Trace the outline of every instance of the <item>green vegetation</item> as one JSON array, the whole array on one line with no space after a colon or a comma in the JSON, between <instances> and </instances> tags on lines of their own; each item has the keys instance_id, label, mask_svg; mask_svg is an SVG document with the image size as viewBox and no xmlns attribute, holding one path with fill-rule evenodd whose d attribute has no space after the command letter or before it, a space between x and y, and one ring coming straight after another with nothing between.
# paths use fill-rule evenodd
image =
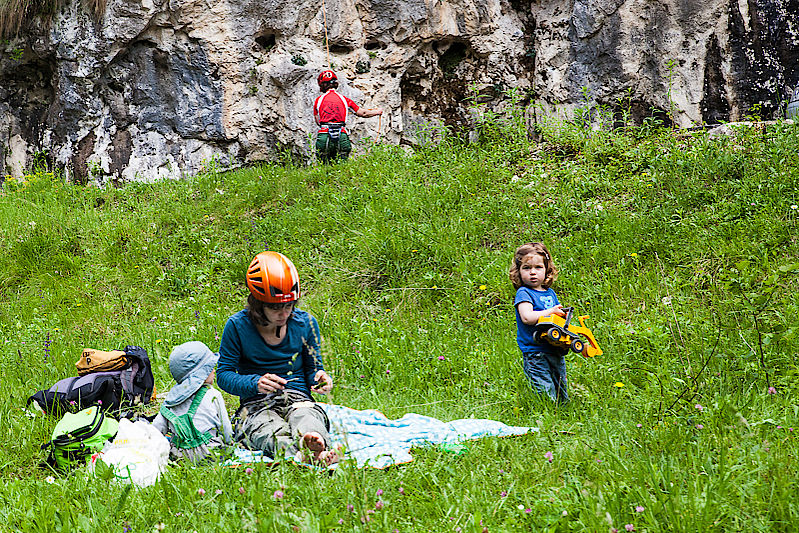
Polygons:
<instances>
[{"instance_id":1,"label":"green vegetation","mask_svg":"<svg viewBox=\"0 0 799 533\"><path fill-rule=\"evenodd\" d=\"M482 124L480 145L464 145L449 137L409 155L395 147L376 145L347 164L329 167L265 166L171 182L101 189L67 184L42 169L21 180L6 180L0 199L0 327L2 342L0 397L6 407L0 420L2 479L0 521L10 531L279 531L456 531L626 531L790 530L798 523L796 408L798 279L799 127L787 125L718 138L646 126L606 132L561 123L543 128L543 144L527 143L517 117L506 123L493 116ZM540 434L472 442L463 456L420 448L413 463L384 471L356 470L345 464L332 477L291 465L232 469L209 465L172 467L154 487L132 491L79 471L63 477L36 467L55 420L26 412L25 397L71 374L83 347L110 349L138 343L150 352L160 393L171 387L166 361L172 345L196 338L216 349L225 318L242 307L246 293L242 274L252 256L265 248L282 251L295 261L304 284L303 307L318 316L327 345L326 366L338 382L330 401L359 409L376 408L393 418L412 411L446 420L473 417L541 427ZM595 359L568 358L572 403L558 408L532 394L521 371L507 270L515 246L530 240L545 240L562 272L555 286L562 301L585 315L605 354Z\"/></svg>"},{"instance_id":2,"label":"green vegetation","mask_svg":"<svg viewBox=\"0 0 799 533\"><path fill-rule=\"evenodd\" d=\"M64 0L0 0L0 38L6 38L16 36L27 22L36 17L44 17L48 22L52 17L64 4ZM105 12L107 0L82 0L80 5L98 21Z\"/></svg>"}]
</instances>

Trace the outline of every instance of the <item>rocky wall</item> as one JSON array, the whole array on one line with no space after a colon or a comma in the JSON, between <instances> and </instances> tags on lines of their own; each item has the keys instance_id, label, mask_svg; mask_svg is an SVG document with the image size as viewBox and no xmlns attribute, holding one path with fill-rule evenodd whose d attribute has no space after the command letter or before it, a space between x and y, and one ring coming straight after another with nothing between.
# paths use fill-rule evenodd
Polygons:
<instances>
[{"instance_id":1,"label":"rocky wall","mask_svg":"<svg viewBox=\"0 0 799 533\"><path fill-rule=\"evenodd\" d=\"M100 21L92 18L77 0L69 0L51 21L33 20L19 36L1 42L0 55L0 175L20 175L37 157L65 170L72 181L116 182L180 177L213 165L225 168L284 157L311 161L314 126L311 105L318 92L314 76L329 65L340 74L341 92L362 105L386 109L382 118L352 118L350 126L356 145L363 149L370 139L413 146L425 141L440 124L468 129L475 100L500 112L507 103L507 91L514 88L539 121L546 115L572 116L575 107L598 112L594 116L639 122L652 115L681 126L779 115L799 75L799 0L408 0L329 0L282 2L271 0L110 0Z\"/></svg>"}]
</instances>

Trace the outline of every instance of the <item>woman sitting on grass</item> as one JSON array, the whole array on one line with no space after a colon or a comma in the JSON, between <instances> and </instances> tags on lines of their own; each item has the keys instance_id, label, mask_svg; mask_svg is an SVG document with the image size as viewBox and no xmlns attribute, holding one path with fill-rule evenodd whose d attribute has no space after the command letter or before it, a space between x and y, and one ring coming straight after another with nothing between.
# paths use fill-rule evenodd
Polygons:
<instances>
[{"instance_id":1,"label":"woman sitting on grass","mask_svg":"<svg viewBox=\"0 0 799 533\"><path fill-rule=\"evenodd\" d=\"M227 392L240 397L241 403L235 417L235 438L252 449L261 450L274 459L292 456L330 465L339 460L338 452L330 449L329 421L325 412L311 397L311 391L326 395L332 388L332 378L324 371L320 350L320 336L318 323L312 315L295 307L300 295L299 279L293 263L280 253L267 251L259 254L252 261L245 277L250 291L247 308L229 317L222 334L218 372L218 385Z\"/></svg>"}]
</instances>

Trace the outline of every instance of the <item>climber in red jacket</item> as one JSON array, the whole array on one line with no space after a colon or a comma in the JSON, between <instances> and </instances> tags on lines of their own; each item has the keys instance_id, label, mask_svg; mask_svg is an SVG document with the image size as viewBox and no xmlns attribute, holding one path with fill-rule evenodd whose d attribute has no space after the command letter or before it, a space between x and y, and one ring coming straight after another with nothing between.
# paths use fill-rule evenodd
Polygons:
<instances>
[{"instance_id":1,"label":"climber in red jacket","mask_svg":"<svg viewBox=\"0 0 799 533\"><path fill-rule=\"evenodd\" d=\"M357 116L366 118L380 115L384 112L381 108L371 109L362 109L353 101L337 92L338 82L336 74L331 70L325 70L319 74L317 79L320 90L323 94L316 98L314 105L314 118L319 128L316 142L317 156L323 163L329 163L336 159L347 160L352 147L345 125L349 108Z\"/></svg>"}]
</instances>

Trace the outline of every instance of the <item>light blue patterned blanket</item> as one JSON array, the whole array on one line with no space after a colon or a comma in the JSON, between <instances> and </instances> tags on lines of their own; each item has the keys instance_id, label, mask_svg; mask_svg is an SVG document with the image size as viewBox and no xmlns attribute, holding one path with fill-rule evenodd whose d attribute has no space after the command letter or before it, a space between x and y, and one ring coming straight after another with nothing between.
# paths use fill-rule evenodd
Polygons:
<instances>
[{"instance_id":1,"label":"light blue patterned blanket","mask_svg":"<svg viewBox=\"0 0 799 533\"><path fill-rule=\"evenodd\" d=\"M540 431L534 427L517 427L486 419L463 419L445 422L431 417L410 413L396 420L391 420L377 410L357 410L338 405L321 404L325 409L331 422L331 438L334 446L344 445L348 458L355 460L358 467L382 468L412 461L411 448L432 445L452 445L485 437L500 437L520 435ZM233 464L264 461L273 462L270 458L263 456L261 452L237 449Z\"/></svg>"}]
</instances>

